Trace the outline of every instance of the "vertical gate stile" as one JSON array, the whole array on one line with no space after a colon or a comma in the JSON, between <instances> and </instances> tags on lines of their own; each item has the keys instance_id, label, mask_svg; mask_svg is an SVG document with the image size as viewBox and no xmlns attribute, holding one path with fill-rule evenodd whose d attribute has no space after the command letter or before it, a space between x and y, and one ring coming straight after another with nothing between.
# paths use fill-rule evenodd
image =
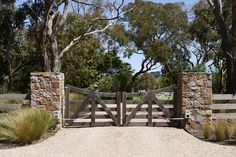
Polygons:
<instances>
[{"instance_id":1,"label":"vertical gate stile","mask_svg":"<svg viewBox=\"0 0 236 157\"><path fill-rule=\"evenodd\" d=\"M149 92L148 95L148 126L152 126L152 92Z\"/></svg>"},{"instance_id":2,"label":"vertical gate stile","mask_svg":"<svg viewBox=\"0 0 236 157\"><path fill-rule=\"evenodd\" d=\"M124 126L126 118L126 92L122 92L122 125Z\"/></svg>"},{"instance_id":3,"label":"vertical gate stile","mask_svg":"<svg viewBox=\"0 0 236 157\"><path fill-rule=\"evenodd\" d=\"M95 92L92 92L90 96L91 104L91 126L95 126L95 117L96 103Z\"/></svg>"},{"instance_id":4,"label":"vertical gate stile","mask_svg":"<svg viewBox=\"0 0 236 157\"><path fill-rule=\"evenodd\" d=\"M174 113L173 114L174 118L179 118L178 115L178 110L177 97L177 87L174 86L173 89L173 108L174 106L173 111ZM179 125L177 123L179 122L175 122L174 126L175 125Z\"/></svg>"},{"instance_id":5,"label":"vertical gate stile","mask_svg":"<svg viewBox=\"0 0 236 157\"><path fill-rule=\"evenodd\" d=\"M69 119L69 115L70 105L69 93L70 95L70 87L65 87L65 106L64 111L63 122L63 126L66 126L68 121L67 119Z\"/></svg>"},{"instance_id":6,"label":"vertical gate stile","mask_svg":"<svg viewBox=\"0 0 236 157\"><path fill-rule=\"evenodd\" d=\"M118 126L121 126L121 93L119 92L116 93L116 97L117 111L117 118Z\"/></svg>"}]
</instances>

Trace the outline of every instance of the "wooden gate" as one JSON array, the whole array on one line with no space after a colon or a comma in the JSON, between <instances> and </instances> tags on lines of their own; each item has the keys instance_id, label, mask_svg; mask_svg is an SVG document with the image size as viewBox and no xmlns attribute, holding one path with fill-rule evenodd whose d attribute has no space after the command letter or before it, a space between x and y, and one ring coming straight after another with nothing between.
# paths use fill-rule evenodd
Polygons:
<instances>
[{"instance_id":1,"label":"wooden gate","mask_svg":"<svg viewBox=\"0 0 236 157\"><path fill-rule=\"evenodd\" d=\"M63 118L63 123L64 127L78 127L101 126L120 126L120 120L121 110L120 105L121 105L120 101L121 101L120 93L112 93L96 92L71 86L69 86L65 88L65 104Z\"/></svg>"},{"instance_id":2,"label":"wooden gate","mask_svg":"<svg viewBox=\"0 0 236 157\"><path fill-rule=\"evenodd\" d=\"M175 101L177 96L175 91L173 87L169 87L157 90L147 91L149 92L130 93L122 92L114 93L96 92L71 86L65 87L65 106L63 112L63 125L66 127L78 127L101 126L176 126L181 119L182 121L182 107Z\"/></svg>"},{"instance_id":3,"label":"wooden gate","mask_svg":"<svg viewBox=\"0 0 236 157\"><path fill-rule=\"evenodd\" d=\"M158 90L153 90L148 92L142 93L123 93L122 97L123 107L122 116L123 122L123 126L174 126L175 124L174 120L175 115L174 106L174 91L173 87L168 87ZM163 98L160 97L162 96Z\"/></svg>"}]
</instances>

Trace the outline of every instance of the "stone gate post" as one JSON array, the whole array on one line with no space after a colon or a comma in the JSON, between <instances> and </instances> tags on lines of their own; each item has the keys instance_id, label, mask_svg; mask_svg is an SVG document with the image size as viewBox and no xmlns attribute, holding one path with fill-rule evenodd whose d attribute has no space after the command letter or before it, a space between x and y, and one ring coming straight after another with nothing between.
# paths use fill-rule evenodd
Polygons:
<instances>
[{"instance_id":1,"label":"stone gate post","mask_svg":"<svg viewBox=\"0 0 236 157\"><path fill-rule=\"evenodd\" d=\"M34 107L38 107L46 109L48 111L52 112L54 116L60 119L61 119L61 115L62 111L61 111L63 103L64 103L64 75L63 73L51 72L37 72L35 73L31 73L31 106Z\"/></svg>"},{"instance_id":2,"label":"stone gate post","mask_svg":"<svg viewBox=\"0 0 236 157\"><path fill-rule=\"evenodd\" d=\"M183 104L182 105L182 108L183 116L187 110L190 114L190 118L186 119L184 127L189 131L194 130L201 126L205 121L206 120L212 120L212 108L211 110L212 102L212 76L210 73L196 72L185 72L178 74L177 84L179 95L178 100L179 98L179 103Z\"/></svg>"}]
</instances>

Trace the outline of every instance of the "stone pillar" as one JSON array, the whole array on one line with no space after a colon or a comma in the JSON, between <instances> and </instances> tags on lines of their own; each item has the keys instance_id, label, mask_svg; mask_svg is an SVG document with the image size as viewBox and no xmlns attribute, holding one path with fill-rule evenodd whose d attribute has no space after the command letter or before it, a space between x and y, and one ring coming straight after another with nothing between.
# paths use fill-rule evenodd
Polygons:
<instances>
[{"instance_id":1,"label":"stone pillar","mask_svg":"<svg viewBox=\"0 0 236 157\"><path fill-rule=\"evenodd\" d=\"M183 116L185 112L184 111L189 110L191 114L189 119L186 119L185 128L189 131L197 129L203 124L205 120L212 120L212 112L211 108L212 102L212 76L210 73L194 72L184 72L180 74L179 73L177 84L179 92L179 101L182 105Z\"/></svg>"},{"instance_id":2,"label":"stone pillar","mask_svg":"<svg viewBox=\"0 0 236 157\"><path fill-rule=\"evenodd\" d=\"M61 115L62 111L61 111L63 103L64 103L64 75L63 73L49 72L38 72L36 73L31 73L31 106L33 107L37 107L46 109L48 111L52 112L54 116L60 119L61 119Z\"/></svg>"}]
</instances>

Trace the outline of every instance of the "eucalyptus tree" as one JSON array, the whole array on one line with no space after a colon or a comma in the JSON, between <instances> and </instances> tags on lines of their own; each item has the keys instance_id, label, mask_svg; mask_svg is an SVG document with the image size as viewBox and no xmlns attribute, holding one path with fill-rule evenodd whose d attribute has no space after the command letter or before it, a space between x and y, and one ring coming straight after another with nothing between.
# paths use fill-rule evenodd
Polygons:
<instances>
[{"instance_id":1,"label":"eucalyptus tree","mask_svg":"<svg viewBox=\"0 0 236 157\"><path fill-rule=\"evenodd\" d=\"M221 48L223 52L223 54L226 60L226 67L227 71L226 72L227 76L226 87L226 92L229 93L235 93L236 91L236 0L227 1L225 0L224 1L220 0L209 0L207 1L213 13L218 26L218 32L220 36L221 40Z\"/></svg>"},{"instance_id":2,"label":"eucalyptus tree","mask_svg":"<svg viewBox=\"0 0 236 157\"><path fill-rule=\"evenodd\" d=\"M170 3L164 4L146 1L137 0L133 3L129 3L127 7L130 8L134 8L129 13L125 14L125 16L120 25L117 25L111 33L114 40L118 41L119 44L124 47L124 52L126 56L130 56L135 53L144 55L145 57L142 62L140 70L134 74L133 79L133 83L137 77L142 74L152 69L157 63L161 63L165 68L169 72L173 71L174 65L173 67L169 59L176 60L176 55L184 55L179 53L173 53L178 48L179 44L186 40L184 33L188 23L188 18L187 14L183 9L181 3ZM182 59L184 57L178 57Z\"/></svg>"},{"instance_id":3,"label":"eucalyptus tree","mask_svg":"<svg viewBox=\"0 0 236 157\"><path fill-rule=\"evenodd\" d=\"M124 4L124 0L121 0L120 3L113 2L115 3L104 3L100 0L91 1L77 0L49 0L47 1L37 0L30 3L29 2L25 3L25 6L28 7L34 17L34 24L37 24L38 40L38 45L37 52L41 55L42 61L42 66L44 67L44 71L48 71L59 72L61 69L62 59L67 52L76 45L81 42L82 39L88 36L103 32L107 29L112 26L112 22L124 14L128 10L124 10L123 6ZM58 41L58 37L59 33L66 30L65 25L67 21L68 13L73 11L73 6L76 6L77 10L76 14L83 16L87 16L88 21L82 26L77 26L82 28L80 32L76 32L76 34L72 34L71 40L63 47L59 47Z\"/></svg>"}]
</instances>

